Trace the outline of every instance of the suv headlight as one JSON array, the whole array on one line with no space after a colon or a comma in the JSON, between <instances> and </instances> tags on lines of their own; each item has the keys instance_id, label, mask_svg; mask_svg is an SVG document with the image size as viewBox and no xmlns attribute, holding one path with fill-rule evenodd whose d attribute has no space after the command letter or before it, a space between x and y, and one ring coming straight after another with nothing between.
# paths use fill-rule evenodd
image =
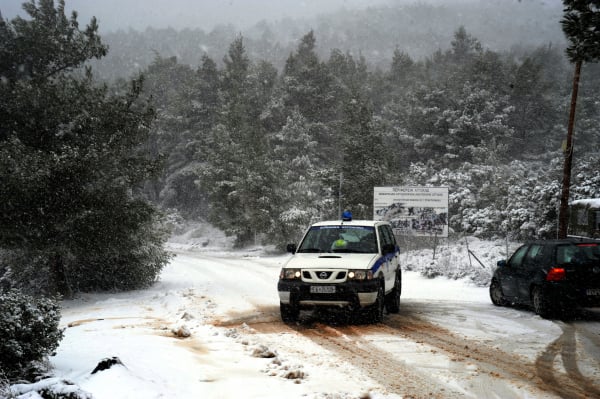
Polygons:
<instances>
[{"instance_id":1,"label":"suv headlight","mask_svg":"<svg viewBox=\"0 0 600 399\"><path fill-rule=\"evenodd\" d=\"M280 274L279 278L282 279L298 279L301 277L301 273L300 269L294 268L282 268L280 272Z\"/></svg>"},{"instance_id":2,"label":"suv headlight","mask_svg":"<svg viewBox=\"0 0 600 399\"><path fill-rule=\"evenodd\" d=\"M348 273L348 279L353 280L372 280L373 278L373 272L370 270L349 270Z\"/></svg>"}]
</instances>

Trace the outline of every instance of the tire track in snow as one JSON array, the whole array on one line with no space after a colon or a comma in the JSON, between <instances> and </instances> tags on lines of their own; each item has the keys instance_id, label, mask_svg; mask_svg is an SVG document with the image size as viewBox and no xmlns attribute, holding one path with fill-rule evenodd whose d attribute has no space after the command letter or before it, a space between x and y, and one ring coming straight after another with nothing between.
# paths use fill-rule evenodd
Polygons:
<instances>
[{"instance_id":1,"label":"tire track in snow","mask_svg":"<svg viewBox=\"0 0 600 399\"><path fill-rule=\"evenodd\" d=\"M391 393L398 394L407 399L414 398L459 398L464 397L464 393L454 392L446 385L442 385L432 378L416 371L396 358L390 353L379 348L362 338L364 332L360 328L356 330L352 327L332 327L318 322L308 326L302 324L288 326L298 333L337 355L359 368L367 375Z\"/></svg>"},{"instance_id":2,"label":"tire track in snow","mask_svg":"<svg viewBox=\"0 0 600 399\"><path fill-rule=\"evenodd\" d=\"M504 353L498 349L474 340L465 338L425 320L410 316L389 316L382 325L351 327L356 330L356 334L397 335L406 340L430 347L432 353L445 354L451 362L456 362L457 366L472 382L471 388L466 388L469 394L475 397L486 397L491 393L503 398L516 397L523 397L506 382L511 382L514 387L530 391L533 396L540 395L540 390L546 392L545 388L534 385L535 375L532 368L524 367L525 362L521 357ZM474 373L472 380L469 375L469 369L473 368ZM464 381L464 377L458 378Z\"/></svg>"},{"instance_id":3,"label":"tire track in snow","mask_svg":"<svg viewBox=\"0 0 600 399\"><path fill-rule=\"evenodd\" d=\"M397 336L408 341L428 346L449 356L452 361L475 364L484 381L492 382L506 380L523 389L530 390L533 396L542 392L564 398L585 398L600 397L600 388L578 370L573 334L564 334L544 351L535 363L523 356L505 352L497 347L475 340L466 338L411 313L385 316L384 323L372 325L328 325L311 318L302 320L296 325L287 325L273 319L275 308L261 313L263 317L243 317L232 320L229 324L248 322L252 328L264 333L286 332L290 329L331 351L362 370L371 378L390 391L408 397L461 397L459 393L450 391L448 387L417 371L389 353L370 343L368 337L372 335ZM554 359L561 352L567 373L554 371ZM581 330L591 345L598 345L600 339L593 334ZM508 387L504 393L508 396L516 394ZM477 389L482 392L491 387L482 386ZM410 385L403 385L404 381L411 381ZM575 330L569 326L568 331Z\"/></svg>"},{"instance_id":4,"label":"tire track in snow","mask_svg":"<svg viewBox=\"0 0 600 399\"><path fill-rule=\"evenodd\" d=\"M549 345L534 364L529 363L525 358L514 354L507 353L498 348L458 336L452 332L411 315L398 315L387 318L386 325L397 331L406 338L429 345L457 357L462 361L469 359L476 363L479 368L493 376L515 381L565 398L583 398L600 397L600 388L578 371L574 345L574 336L564 334L556 341ZM567 374L556 371L553 366L554 359L561 347L565 347L565 366Z\"/></svg>"},{"instance_id":5,"label":"tire track in snow","mask_svg":"<svg viewBox=\"0 0 600 399\"><path fill-rule=\"evenodd\" d=\"M554 342L550 343L537 359L535 363L539 377L549 386L554 387L554 392L563 398L571 398L575 397L573 387L578 387L581 392L577 392L577 397L586 398L596 398L600 397L600 386L597 385L580 371L577 360L577 340L576 335L579 333L590 341L598 350L600 340L596 337L582 329L578 328L574 325L559 323L563 332ZM554 368L555 360L560 357L567 374L565 375Z\"/></svg>"},{"instance_id":6,"label":"tire track in snow","mask_svg":"<svg viewBox=\"0 0 600 399\"><path fill-rule=\"evenodd\" d=\"M279 309L274 307L257 307L256 312L252 314L236 314L226 320L215 320L214 325L220 327L229 327L242 324L246 324L255 332L266 334L277 334L293 332L311 341L327 351L332 353L341 360L359 369L362 375L366 375L390 393L400 394L404 399L426 398L431 399L441 399L464 398L464 392L455 392L449 387L424 374L420 373L400 359L371 343L363 336L369 333L347 325L330 325L320 322L311 316L302 318L297 324L284 324L279 317Z\"/></svg>"},{"instance_id":7,"label":"tire track in snow","mask_svg":"<svg viewBox=\"0 0 600 399\"><path fill-rule=\"evenodd\" d=\"M447 387L409 366L399 359L369 342L369 335L393 336L430 347L447 355L451 361L475 364L481 376L473 380L477 384L480 379L487 386L478 386L474 391L468 390L469 394L488 393L491 386L497 381L496 389L501 389L504 397L514 396L515 392L509 386L502 388L502 380L510 381L516 386L530 391L534 397L543 392L565 398L582 398L599 397L595 384L578 372L576 360L565 355L568 374L555 372L553 364L557 352L550 348L558 347L556 343L551 344L535 364L523 356L506 352L483 342L466 338L411 313L386 316L383 323L370 325L351 325L342 323L324 324L314 317L302 318L298 324L287 325L281 322L277 316L276 308L258 308L256 313L240 314L224 323L214 323L222 327L246 323L259 332L272 334L292 330L351 363L360 369L384 388L408 398L430 397L435 398L463 397L464 393L453 392ZM588 333L587 338L597 344L598 337ZM567 345L567 352L574 350L572 345ZM562 342L569 342L567 337ZM401 383L410 381L409 385Z\"/></svg>"}]
</instances>

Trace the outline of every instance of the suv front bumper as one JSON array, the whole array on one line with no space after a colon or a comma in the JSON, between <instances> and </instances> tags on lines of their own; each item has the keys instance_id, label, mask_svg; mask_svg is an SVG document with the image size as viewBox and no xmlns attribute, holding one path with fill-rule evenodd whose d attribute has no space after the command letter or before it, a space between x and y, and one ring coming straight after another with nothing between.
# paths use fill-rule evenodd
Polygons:
<instances>
[{"instance_id":1,"label":"suv front bumper","mask_svg":"<svg viewBox=\"0 0 600 399\"><path fill-rule=\"evenodd\" d=\"M376 302L380 284L378 280L360 281L348 281L344 283L328 284L324 283L318 284L305 282L298 280L280 280L278 283L278 290L280 302L284 304L289 304L300 307L328 306L347 307L357 308L371 305ZM318 287L317 290L323 291L323 287L334 287L327 289L336 291L329 293L322 292L318 293L312 287Z\"/></svg>"}]
</instances>

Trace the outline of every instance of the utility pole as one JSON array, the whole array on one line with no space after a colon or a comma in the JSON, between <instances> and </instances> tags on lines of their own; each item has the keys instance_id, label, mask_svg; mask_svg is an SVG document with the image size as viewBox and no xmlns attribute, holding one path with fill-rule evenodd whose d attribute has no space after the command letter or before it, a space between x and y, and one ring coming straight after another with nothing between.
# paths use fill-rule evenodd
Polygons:
<instances>
[{"instance_id":1,"label":"utility pole","mask_svg":"<svg viewBox=\"0 0 600 399\"><path fill-rule=\"evenodd\" d=\"M339 181L338 201L338 215L341 219L342 211L342 190L343 176L343 172L340 172Z\"/></svg>"},{"instance_id":2,"label":"utility pole","mask_svg":"<svg viewBox=\"0 0 600 399\"><path fill-rule=\"evenodd\" d=\"M597 62L600 58L600 0L563 0L564 10L564 15L560 22L569 44L566 50L568 59L575 64L575 69L567 136L563 174L561 202L560 201L558 238L566 238L568 231L568 208L573 152L573 130L575 117L576 103L580 77L583 62Z\"/></svg>"},{"instance_id":3,"label":"utility pole","mask_svg":"<svg viewBox=\"0 0 600 399\"><path fill-rule=\"evenodd\" d=\"M573 154L573 136L575 116L577 98L581 71L582 61L578 60L575 64L575 71L573 81L573 85L567 135L565 150L565 157L563 170L562 191L559 212L559 224L558 237L559 239L566 238L568 233L568 229L569 211L568 207Z\"/></svg>"}]
</instances>

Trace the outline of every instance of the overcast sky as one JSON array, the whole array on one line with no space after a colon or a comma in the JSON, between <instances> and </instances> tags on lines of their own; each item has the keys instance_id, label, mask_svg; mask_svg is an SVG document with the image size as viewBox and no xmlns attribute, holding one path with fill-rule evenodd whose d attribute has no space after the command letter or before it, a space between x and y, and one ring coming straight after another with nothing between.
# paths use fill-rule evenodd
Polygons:
<instances>
[{"instance_id":1,"label":"overcast sky","mask_svg":"<svg viewBox=\"0 0 600 399\"><path fill-rule=\"evenodd\" d=\"M88 22L93 15L98 19L101 31L112 31L122 28L131 27L138 30L142 30L149 26L160 28L168 27L181 28L186 27L210 30L217 24L230 23L242 29L261 20L278 20L287 16L296 18L328 12L344 7L351 8L393 2L403 2L407 0L66 0L66 10L77 10L79 14L78 20L83 24ZM4 18L12 18L16 15L26 16L21 7L23 0L0 0L0 10Z\"/></svg>"},{"instance_id":2,"label":"overcast sky","mask_svg":"<svg viewBox=\"0 0 600 399\"><path fill-rule=\"evenodd\" d=\"M239 28L245 28L263 19L268 21L279 20L285 17L300 18L334 11L342 7L347 9L383 4L431 3L440 4L450 1L457 2L480 1L511 1L515 3L520 0L66 0L68 15L74 9L78 11L81 25L87 24L93 15L98 19L101 31L105 32L131 28L142 30L149 26L159 28L172 27L178 29L186 27L202 29L208 31L218 24L226 24L230 23ZM0 0L0 10L4 18L12 19L16 15L26 16L21 6L25 0ZM560 3L561 0L536 0L541 2Z\"/></svg>"}]
</instances>

